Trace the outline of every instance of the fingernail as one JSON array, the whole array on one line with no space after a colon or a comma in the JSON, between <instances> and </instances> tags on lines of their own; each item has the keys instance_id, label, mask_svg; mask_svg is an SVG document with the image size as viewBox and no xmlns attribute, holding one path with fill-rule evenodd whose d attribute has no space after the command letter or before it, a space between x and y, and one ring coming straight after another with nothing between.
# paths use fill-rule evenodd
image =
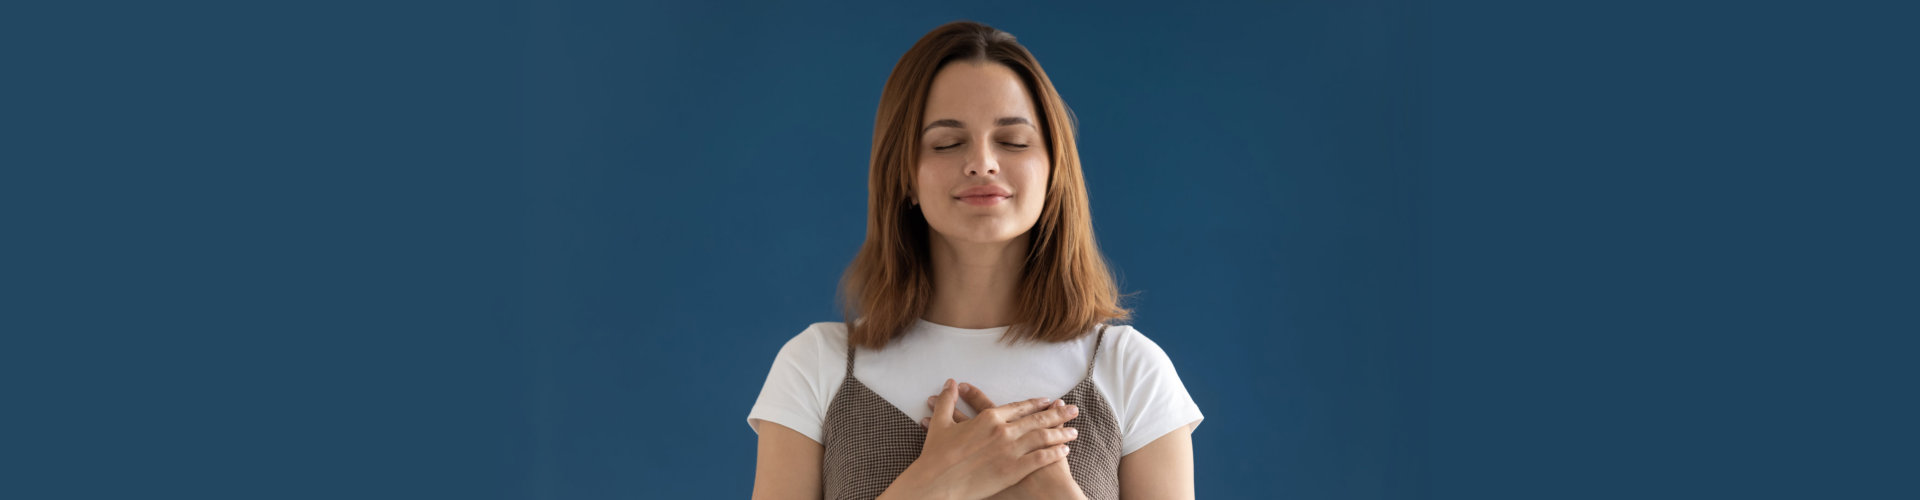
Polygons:
<instances>
[{"instance_id":1,"label":"fingernail","mask_svg":"<svg viewBox=\"0 0 1920 500\"><path fill-rule=\"evenodd\" d=\"M973 387L969 384L965 383L961 383L959 388L963 391L971 391Z\"/></svg>"},{"instance_id":2,"label":"fingernail","mask_svg":"<svg viewBox=\"0 0 1920 500\"><path fill-rule=\"evenodd\" d=\"M1070 416L1077 415L1078 410L1077 406L1073 405L1067 405L1065 408L1065 413Z\"/></svg>"},{"instance_id":3,"label":"fingernail","mask_svg":"<svg viewBox=\"0 0 1920 500\"><path fill-rule=\"evenodd\" d=\"M1069 427L1070 428L1066 428L1067 434L1070 438L1077 437L1077 429Z\"/></svg>"},{"instance_id":4,"label":"fingernail","mask_svg":"<svg viewBox=\"0 0 1920 500\"><path fill-rule=\"evenodd\" d=\"M923 427L927 426L930 420L930 417L924 417L919 421L919 425Z\"/></svg>"},{"instance_id":5,"label":"fingernail","mask_svg":"<svg viewBox=\"0 0 1920 500\"><path fill-rule=\"evenodd\" d=\"M951 379L947 379L943 387L943 390L949 389L953 389L955 384L954 380L950 378Z\"/></svg>"},{"instance_id":6,"label":"fingernail","mask_svg":"<svg viewBox=\"0 0 1920 500\"><path fill-rule=\"evenodd\" d=\"M1055 400L1048 398L1041 398L1040 404L1044 407L1049 407L1053 404Z\"/></svg>"},{"instance_id":7,"label":"fingernail","mask_svg":"<svg viewBox=\"0 0 1920 500\"><path fill-rule=\"evenodd\" d=\"M1056 407L1064 405L1064 400L1055 400L1048 408L1050 409Z\"/></svg>"},{"instance_id":8,"label":"fingernail","mask_svg":"<svg viewBox=\"0 0 1920 500\"><path fill-rule=\"evenodd\" d=\"M1070 447L1066 445L1062 445L1063 451L1063 455L1066 454L1070 453Z\"/></svg>"}]
</instances>

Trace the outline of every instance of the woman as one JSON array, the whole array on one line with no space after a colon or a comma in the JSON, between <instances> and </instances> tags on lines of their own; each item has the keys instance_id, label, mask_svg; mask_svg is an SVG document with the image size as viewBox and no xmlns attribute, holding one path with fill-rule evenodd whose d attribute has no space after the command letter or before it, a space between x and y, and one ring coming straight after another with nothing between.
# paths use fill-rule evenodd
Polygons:
<instances>
[{"instance_id":1,"label":"woman","mask_svg":"<svg viewBox=\"0 0 1920 500\"><path fill-rule=\"evenodd\" d=\"M760 439L754 498L1192 498L1191 432L1203 419L1163 350L1131 326L1115 324L1131 317L1095 244L1070 113L1037 62L1011 35L980 24L956 21L928 33L899 60L883 90L872 148L867 239L841 282L848 323L814 323L783 346L748 419Z\"/></svg>"}]
</instances>

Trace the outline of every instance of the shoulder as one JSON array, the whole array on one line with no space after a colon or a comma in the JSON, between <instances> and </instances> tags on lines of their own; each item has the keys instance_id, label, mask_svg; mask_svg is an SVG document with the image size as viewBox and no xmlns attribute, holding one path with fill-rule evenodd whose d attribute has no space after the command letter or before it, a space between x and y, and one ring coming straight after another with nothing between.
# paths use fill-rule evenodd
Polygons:
<instances>
[{"instance_id":1,"label":"shoulder","mask_svg":"<svg viewBox=\"0 0 1920 500\"><path fill-rule=\"evenodd\" d=\"M835 353L841 353L839 357L843 360L847 336L845 325L840 322L817 322L811 324L785 342L779 351L778 358L819 362Z\"/></svg>"},{"instance_id":2,"label":"shoulder","mask_svg":"<svg viewBox=\"0 0 1920 500\"><path fill-rule=\"evenodd\" d=\"M1172 367L1172 360L1160 345L1132 325L1113 325L1108 327L1101 342L1102 358L1124 368L1129 372L1136 373Z\"/></svg>"},{"instance_id":3,"label":"shoulder","mask_svg":"<svg viewBox=\"0 0 1920 500\"><path fill-rule=\"evenodd\" d=\"M808 325L805 329L795 336L791 342L810 342L823 344L834 343L844 347L847 336L847 330L845 324L841 322L816 322Z\"/></svg>"},{"instance_id":4,"label":"shoulder","mask_svg":"<svg viewBox=\"0 0 1920 500\"><path fill-rule=\"evenodd\" d=\"M812 323L787 340L776 355L760 394L749 412L748 422L757 433L759 421L777 422L818 442L822 439L821 428L825 407L844 372L845 362L845 330L841 322Z\"/></svg>"}]
</instances>

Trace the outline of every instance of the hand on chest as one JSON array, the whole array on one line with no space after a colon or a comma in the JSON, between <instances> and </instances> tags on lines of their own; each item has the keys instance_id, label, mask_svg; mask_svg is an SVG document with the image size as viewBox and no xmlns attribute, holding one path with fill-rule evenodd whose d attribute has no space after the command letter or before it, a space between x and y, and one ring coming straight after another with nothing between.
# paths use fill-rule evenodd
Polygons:
<instances>
[{"instance_id":1,"label":"hand on chest","mask_svg":"<svg viewBox=\"0 0 1920 500\"><path fill-rule=\"evenodd\" d=\"M1059 344L1025 344L1009 346L987 338L946 337L927 335L909 335L880 351L861 350L855 355L854 378L916 422L932 413L924 401L939 392L943 382L949 378L974 385L999 404L1037 397L1060 398L1086 378L1093 347L1093 338ZM962 412L973 416L974 410L963 406Z\"/></svg>"}]
</instances>

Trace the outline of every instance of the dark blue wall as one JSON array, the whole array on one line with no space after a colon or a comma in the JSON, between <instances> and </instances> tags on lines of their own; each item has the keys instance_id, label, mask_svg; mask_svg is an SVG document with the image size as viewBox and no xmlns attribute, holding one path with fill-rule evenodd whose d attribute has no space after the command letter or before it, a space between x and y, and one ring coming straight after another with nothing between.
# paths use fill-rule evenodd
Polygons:
<instances>
[{"instance_id":1,"label":"dark blue wall","mask_svg":"<svg viewBox=\"0 0 1920 500\"><path fill-rule=\"evenodd\" d=\"M0 16L5 52L0 348L6 498L742 498L751 490L755 437L743 421L778 347L810 322L838 320L832 287L863 236L867 152L879 87L902 51L934 25L967 17L1013 32L1038 56L1080 121L1081 145L1100 244L1137 298L1137 326L1167 349L1208 420L1194 436L1199 494L1211 498L1386 498L1855 497L1912 495L1914 397L1915 149L1911 11L1652 4L1546 8L1531 2L1104 3L1095 9L989 2L957 6L550 2L10 7Z\"/></svg>"}]
</instances>

